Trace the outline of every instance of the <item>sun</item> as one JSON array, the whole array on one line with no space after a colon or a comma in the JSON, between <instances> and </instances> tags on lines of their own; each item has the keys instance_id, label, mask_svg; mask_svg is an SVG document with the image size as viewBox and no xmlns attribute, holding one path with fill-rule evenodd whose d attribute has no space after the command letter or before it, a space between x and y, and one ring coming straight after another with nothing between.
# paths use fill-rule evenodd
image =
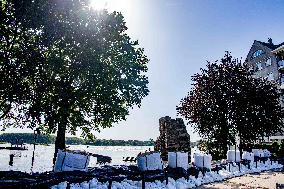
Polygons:
<instances>
[{"instance_id":1,"label":"sun","mask_svg":"<svg viewBox=\"0 0 284 189\"><path fill-rule=\"evenodd\" d=\"M109 1L107 0L90 0L90 8L97 10L109 9L108 8Z\"/></svg>"},{"instance_id":2,"label":"sun","mask_svg":"<svg viewBox=\"0 0 284 189\"><path fill-rule=\"evenodd\" d=\"M91 9L98 10L103 10L105 9L109 11L110 12L116 11L119 12L128 12L132 9L130 8L131 4L131 0L90 0L89 3L90 3L89 6Z\"/></svg>"}]
</instances>

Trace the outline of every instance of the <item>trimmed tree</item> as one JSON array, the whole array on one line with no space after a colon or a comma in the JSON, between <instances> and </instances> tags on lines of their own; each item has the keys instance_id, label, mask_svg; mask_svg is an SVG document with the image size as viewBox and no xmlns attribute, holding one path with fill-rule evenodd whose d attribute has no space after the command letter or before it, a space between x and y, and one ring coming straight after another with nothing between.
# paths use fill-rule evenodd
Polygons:
<instances>
[{"instance_id":1,"label":"trimmed tree","mask_svg":"<svg viewBox=\"0 0 284 189\"><path fill-rule=\"evenodd\" d=\"M55 155L59 149L65 149L65 134L67 130L73 134L80 128L84 137L93 138L92 130L98 131L102 128L111 127L113 123L126 119L130 108L136 105L140 106L142 98L148 94L148 79L145 75L148 61L143 49L138 46L138 41L132 41L126 32L127 28L122 14L117 12L109 13L105 10L95 11L88 7L89 1L85 0L35 1L31 0L13 1L16 10L15 19L26 30L36 31L41 38L37 45L43 49L44 64L39 69L44 71L34 77L30 85L32 98L21 104L21 109L16 109L20 113L17 117L24 115L21 120L32 122L34 126L39 126L47 133L57 133Z\"/></svg>"},{"instance_id":2,"label":"trimmed tree","mask_svg":"<svg viewBox=\"0 0 284 189\"><path fill-rule=\"evenodd\" d=\"M228 51L220 63L216 62L208 62L205 69L201 69L201 73L195 74L192 78L193 83L191 90L186 97L182 99L177 109L178 114L186 118L189 124L193 125L195 130L202 137L212 144L212 150L216 150L221 153L221 157L225 157L228 145L234 145L236 142L236 137L240 139L241 143L255 142L261 138L283 131L283 115L279 101L279 96L277 88L275 84L264 79L258 78L254 78L250 73L248 68L235 58L234 60Z\"/></svg>"}]
</instances>

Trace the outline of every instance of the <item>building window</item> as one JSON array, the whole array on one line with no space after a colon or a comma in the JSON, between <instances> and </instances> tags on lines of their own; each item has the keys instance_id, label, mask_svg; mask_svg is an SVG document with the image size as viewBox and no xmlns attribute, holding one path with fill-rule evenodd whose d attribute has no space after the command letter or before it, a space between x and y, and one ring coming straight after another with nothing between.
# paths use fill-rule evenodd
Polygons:
<instances>
[{"instance_id":1,"label":"building window","mask_svg":"<svg viewBox=\"0 0 284 189\"><path fill-rule=\"evenodd\" d=\"M252 58L255 58L265 53L264 52L263 50L258 50L254 52L252 56Z\"/></svg>"},{"instance_id":2,"label":"building window","mask_svg":"<svg viewBox=\"0 0 284 189\"><path fill-rule=\"evenodd\" d=\"M261 62L257 62L256 65L256 71L262 70L262 63Z\"/></svg>"},{"instance_id":3,"label":"building window","mask_svg":"<svg viewBox=\"0 0 284 189\"><path fill-rule=\"evenodd\" d=\"M272 71L271 73L268 74L267 79L269 81L273 81L274 80L274 76Z\"/></svg>"},{"instance_id":4,"label":"building window","mask_svg":"<svg viewBox=\"0 0 284 189\"><path fill-rule=\"evenodd\" d=\"M283 84L284 82L284 74L282 74L280 80L280 84Z\"/></svg>"},{"instance_id":5,"label":"building window","mask_svg":"<svg viewBox=\"0 0 284 189\"><path fill-rule=\"evenodd\" d=\"M282 60L278 62L278 66L280 67L284 67L284 60Z\"/></svg>"},{"instance_id":6,"label":"building window","mask_svg":"<svg viewBox=\"0 0 284 189\"><path fill-rule=\"evenodd\" d=\"M272 63L271 58L270 58L266 60L266 66L268 66L272 65Z\"/></svg>"}]
</instances>

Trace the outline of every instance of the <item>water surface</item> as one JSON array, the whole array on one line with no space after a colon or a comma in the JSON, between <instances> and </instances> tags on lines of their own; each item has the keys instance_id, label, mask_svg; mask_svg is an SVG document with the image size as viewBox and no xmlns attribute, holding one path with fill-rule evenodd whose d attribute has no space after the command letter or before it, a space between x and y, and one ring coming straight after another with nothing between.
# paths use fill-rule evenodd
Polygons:
<instances>
[{"instance_id":1,"label":"water surface","mask_svg":"<svg viewBox=\"0 0 284 189\"><path fill-rule=\"evenodd\" d=\"M25 145L29 149L24 151L8 150L0 150L0 171L6 171L11 170L15 171L32 172L43 172L52 170L52 163L54 152L54 145L46 146L40 145L36 145L35 152L34 166L32 168L33 145ZM122 161L123 157L132 156L136 156L140 152L144 152L149 149L153 150L153 146L149 147L150 146L91 146L87 147L86 145L70 145L69 149L74 150L81 150L89 152L112 157L112 165L126 164ZM91 157L89 166L92 167L97 166L95 159ZM10 154L14 154L15 156L13 160L13 166L9 165L10 158ZM9 144L1 144L0 146L9 146Z\"/></svg>"}]
</instances>

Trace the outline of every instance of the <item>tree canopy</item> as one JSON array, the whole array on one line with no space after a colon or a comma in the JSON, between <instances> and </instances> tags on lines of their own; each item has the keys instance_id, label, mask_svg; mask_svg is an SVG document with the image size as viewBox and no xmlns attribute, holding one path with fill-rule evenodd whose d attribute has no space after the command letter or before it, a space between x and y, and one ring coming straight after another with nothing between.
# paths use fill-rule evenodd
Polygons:
<instances>
[{"instance_id":1,"label":"tree canopy","mask_svg":"<svg viewBox=\"0 0 284 189\"><path fill-rule=\"evenodd\" d=\"M208 140L221 154L225 155L227 149L227 145L232 145L236 143L236 138L239 137L242 143L246 143L253 142L262 137L273 135L274 133L283 131L283 115L279 101L279 96L276 84L268 81L264 78L257 78L253 77L246 66L236 59L232 58L231 53L227 53L220 63L216 62L208 62L205 69L201 69L200 73L195 74L192 78L193 83L190 91L186 97L181 100L180 104L177 108L178 113L188 120L189 124L193 124L195 130L202 137Z\"/></svg>"},{"instance_id":2,"label":"tree canopy","mask_svg":"<svg viewBox=\"0 0 284 189\"><path fill-rule=\"evenodd\" d=\"M17 54L12 54L8 62L1 61L1 68L10 65L16 65L16 60L24 75L24 80L20 74L18 79L8 73L13 81L4 84L1 90L1 102L12 103L13 110L3 118L9 118L9 125L12 119L21 121L21 125L27 124L31 127L39 126L48 133L53 133L57 131L57 137L61 137L55 145L59 148L64 148L66 130L74 134L80 128L84 136L92 138L91 130L100 131L100 128L111 127L113 123L126 119L130 107L136 105L140 106L142 98L148 94L148 79L146 75L148 59L144 53L143 48L138 47L138 41L132 41L126 32L127 28L122 14L117 12L110 13L105 10L97 11L90 9L88 0L53 0L49 1L43 0L6 0L1 13L6 17L11 17L8 23L2 21L0 30L16 25L18 29L10 29L6 36L1 36L1 40L12 41L11 48L1 47L1 53L9 54L19 48L20 53L25 55L23 59ZM31 52L27 55L25 54L29 44L24 41L16 42L7 38L21 39L22 34L24 39L32 41ZM9 85L18 89L23 96L14 91L7 93ZM16 85L23 84L27 89L25 93ZM15 102L11 97L21 98ZM15 70L16 76L20 71ZM10 10L12 16L8 15ZM22 46L17 45L22 42Z\"/></svg>"},{"instance_id":3,"label":"tree canopy","mask_svg":"<svg viewBox=\"0 0 284 189\"><path fill-rule=\"evenodd\" d=\"M1 22L0 29L0 77L0 119L14 117L14 112L10 110L19 108L19 105L30 98L31 91L34 79L39 74L40 70L38 69L42 64L42 52L41 48L37 43L41 35L37 35L35 30L24 30L20 23L16 21L14 7L10 3L1 0L1 7L0 18ZM5 125L3 125L5 129Z\"/></svg>"}]
</instances>

